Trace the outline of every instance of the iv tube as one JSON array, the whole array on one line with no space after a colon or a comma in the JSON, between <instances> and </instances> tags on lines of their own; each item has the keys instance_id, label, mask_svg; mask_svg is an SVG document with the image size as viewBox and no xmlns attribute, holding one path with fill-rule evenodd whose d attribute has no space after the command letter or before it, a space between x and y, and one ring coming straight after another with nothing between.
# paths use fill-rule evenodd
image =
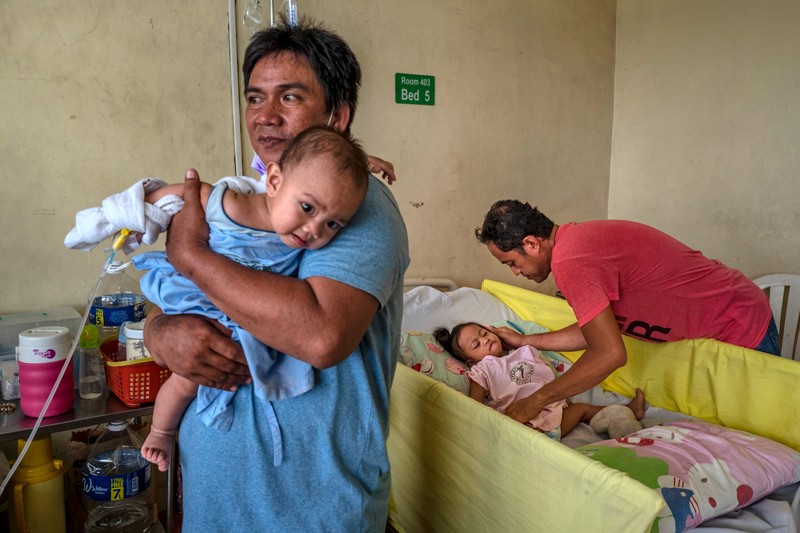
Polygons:
<instances>
[{"instance_id":1,"label":"iv tube","mask_svg":"<svg viewBox=\"0 0 800 533\"><path fill-rule=\"evenodd\" d=\"M275 27L274 14L274 0L269 0L270 16L270 27Z\"/></svg>"},{"instance_id":2,"label":"iv tube","mask_svg":"<svg viewBox=\"0 0 800 533\"><path fill-rule=\"evenodd\" d=\"M75 350L79 342L83 328L86 324L91 307L91 303L96 296L100 285L107 272L108 267L111 265L116 252L123 244L130 231L126 229L122 229L118 237L115 238L108 258L104 265L97 282L90 295L88 304L74 338L68 354L64 361L62 368L45 403L42 408L41 412L32 429L30 435L23 448L20 452L17 459L0 486L0 496L10 481L18 466L22 463L22 459L26 453L37 432L45 413L49 407L52 400L73 356Z\"/></svg>"}]
</instances>

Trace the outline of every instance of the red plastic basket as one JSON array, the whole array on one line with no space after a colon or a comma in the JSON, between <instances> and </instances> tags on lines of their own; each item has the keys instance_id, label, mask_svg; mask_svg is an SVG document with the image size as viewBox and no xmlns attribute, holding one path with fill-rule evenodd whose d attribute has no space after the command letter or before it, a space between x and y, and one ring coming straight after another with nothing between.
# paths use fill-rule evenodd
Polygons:
<instances>
[{"instance_id":1,"label":"red plastic basket","mask_svg":"<svg viewBox=\"0 0 800 533\"><path fill-rule=\"evenodd\" d=\"M150 403L155 401L158 390L171 374L171 371L156 364L151 357L129 361L115 361L118 348L118 341L115 336L104 340L99 347L104 360L108 388L128 407L137 407L144 403Z\"/></svg>"}]
</instances>

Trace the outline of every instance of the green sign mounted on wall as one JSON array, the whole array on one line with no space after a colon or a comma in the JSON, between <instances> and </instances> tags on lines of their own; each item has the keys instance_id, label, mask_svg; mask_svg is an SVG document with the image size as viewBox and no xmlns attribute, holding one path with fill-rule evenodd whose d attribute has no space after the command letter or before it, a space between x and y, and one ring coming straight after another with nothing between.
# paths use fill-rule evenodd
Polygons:
<instances>
[{"instance_id":1,"label":"green sign mounted on wall","mask_svg":"<svg viewBox=\"0 0 800 533\"><path fill-rule=\"evenodd\" d=\"M396 73L395 78L395 87L396 103L402 104L435 105L435 76L400 73Z\"/></svg>"}]
</instances>

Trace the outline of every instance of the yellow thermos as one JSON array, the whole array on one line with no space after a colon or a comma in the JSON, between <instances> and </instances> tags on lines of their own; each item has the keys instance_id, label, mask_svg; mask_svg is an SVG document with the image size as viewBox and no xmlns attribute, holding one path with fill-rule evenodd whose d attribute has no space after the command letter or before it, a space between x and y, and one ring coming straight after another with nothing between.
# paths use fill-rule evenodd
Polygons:
<instances>
[{"instance_id":1,"label":"yellow thermos","mask_svg":"<svg viewBox=\"0 0 800 533\"><path fill-rule=\"evenodd\" d=\"M65 471L61 460L52 458L52 443L50 435L35 437L12 478L9 488L9 524L11 533L62 533L66 531L64 479ZM26 441L21 438L18 442L18 452L21 452Z\"/></svg>"}]
</instances>

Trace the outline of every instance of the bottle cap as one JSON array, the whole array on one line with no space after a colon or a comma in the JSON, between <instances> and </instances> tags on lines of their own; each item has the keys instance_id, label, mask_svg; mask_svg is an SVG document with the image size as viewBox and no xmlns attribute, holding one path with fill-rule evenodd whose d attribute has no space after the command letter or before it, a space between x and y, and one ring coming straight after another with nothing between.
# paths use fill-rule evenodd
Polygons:
<instances>
[{"instance_id":1,"label":"bottle cap","mask_svg":"<svg viewBox=\"0 0 800 533\"><path fill-rule=\"evenodd\" d=\"M119 431L125 429L129 425L129 421L126 419L121 420L113 421L106 423L106 428L112 431Z\"/></svg>"},{"instance_id":2,"label":"bottle cap","mask_svg":"<svg viewBox=\"0 0 800 533\"><path fill-rule=\"evenodd\" d=\"M94 325L88 324L83 327L80 339L80 347L87 349L95 348L99 347L99 333L97 327Z\"/></svg>"},{"instance_id":3,"label":"bottle cap","mask_svg":"<svg viewBox=\"0 0 800 533\"><path fill-rule=\"evenodd\" d=\"M134 339L139 340L143 339L144 335L144 329L145 319L139 322L129 322L125 324L125 335L127 339Z\"/></svg>"},{"instance_id":4,"label":"bottle cap","mask_svg":"<svg viewBox=\"0 0 800 533\"><path fill-rule=\"evenodd\" d=\"M61 326L39 326L24 331L19 334L19 347L30 347L37 348L48 347L52 345L70 343L70 333L68 328Z\"/></svg>"},{"instance_id":5,"label":"bottle cap","mask_svg":"<svg viewBox=\"0 0 800 533\"><path fill-rule=\"evenodd\" d=\"M46 363L65 360L70 352L72 345L69 329L61 326L39 326L19 333L18 360L22 363Z\"/></svg>"}]
</instances>

